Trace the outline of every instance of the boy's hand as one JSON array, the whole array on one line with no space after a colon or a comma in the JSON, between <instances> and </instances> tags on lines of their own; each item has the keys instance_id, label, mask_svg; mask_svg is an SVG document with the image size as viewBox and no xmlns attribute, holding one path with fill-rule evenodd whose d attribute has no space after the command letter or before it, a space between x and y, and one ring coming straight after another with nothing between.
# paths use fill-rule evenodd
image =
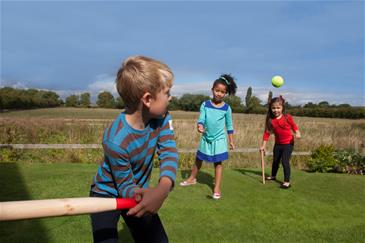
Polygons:
<instances>
[{"instance_id":1,"label":"boy's hand","mask_svg":"<svg viewBox=\"0 0 365 243\"><path fill-rule=\"evenodd\" d=\"M203 125L202 124L198 124L197 127L198 132L200 133L204 133L205 130Z\"/></svg>"},{"instance_id":2,"label":"boy's hand","mask_svg":"<svg viewBox=\"0 0 365 243\"><path fill-rule=\"evenodd\" d=\"M263 151L265 154L266 150L265 152L265 146L260 146L259 151Z\"/></svg>"},{"instance_id":3,"label":"boy's hand","mask_svg":"<svg viewBox=\"0 0 365 243\"><path fill-rule=\"evenodd\" d=\"M156 188L140 189L135 190L135 198L138 203L138 205L130 209L126 214L129 215L139 217L150 214L156 214L161 207L169 192L171 188L172 183L170 179L165 177L160 178L160 182Z\"/></svg>"}]
</instances>

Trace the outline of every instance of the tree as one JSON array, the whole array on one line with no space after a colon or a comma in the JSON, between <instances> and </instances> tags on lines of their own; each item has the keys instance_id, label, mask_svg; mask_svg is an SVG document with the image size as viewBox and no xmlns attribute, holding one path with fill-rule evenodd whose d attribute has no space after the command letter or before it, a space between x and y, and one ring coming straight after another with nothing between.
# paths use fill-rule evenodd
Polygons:
<instances>
[{"instance_id":1,"label":"tree","mask_svg":"<svg viewBox=\"0 0 365 243\"><path fill-rule=\"evenodd\" d=\"M249 87L246 94L245 101L246 107L249 107L250 106L250 102L252 94L252 89L253 88Z\"/></svg>"},{"instance_id":2,"label":"tree","mask_svg":"<svg viewBox=\"0 0 365 243\"><path fill-rule=\"evenodd\" d=\"M338 107L341 108L350 108L351 106L350 105L345 103L346 104L339 104Z\"/></svg>"},{"instance_id":3,"label":"tree","mask_svg":"<svg viewBox=\"0 0 365 243\"><path fill-rule=\"evenodd\" d=\"M261 105L261 101L258 97L254 96L251 96L251 98L249 102L249 106L246 107L246 113L266 113L267 109L265 108Z\"/></svg>"},{"instance_id":4,"label":"tree","mask_svg":"<svg viewBox=\"0 0 365 243\"><path fill-rule=\"evenodd\" d=\"M180 109L180 105L179 100L177 97L173 96L171 99L170 104L169 102L168 110L178 110Z\"/></svg>"},{"instance_id":5,"label":"tree","mask_svg":"<svg viewBox=\"0 0 365 243\"><path fill-rule=\"evenodd\" d=\"M106 108L111 108L115 107L115 101L113 96L110 92L106 91L100 92L97 98L97 102L96 102L99 107Z\"/></svg>"},{"instance_id":6,"label":"tree","mask_svg":"<svg viewBox=\"0 0 365 243\"><path fill-rule=\"evenodd\" d=\"M205 95L199 94L195 95L191 94L184 94L179 100L180 108L185 111L199 111L200 107L203 102L204 101L210 99L210 97Z\"/></svg>"},{"instance_id":7,"label":"tree","mask_svg":"<svg viewBox=\"0 0 365 243\"><path fill-rule=\"evenodd\" d=\"M311 102L309 102L302 107L306 108L315 108L317 105Z\"/></svg>"},{"instance_id":8,"label":"tree","mask_svg":"<svg viewBox=\"0 0 365 243\"><path fill-rule=\"evenodd\" d=\"M77 95L71 95L67 97L65 103L66 107L77 107L79 104L79 96Z\"/></svg>"},{"instance_id":9,"label":"tree","mask_svg":"<svg viewBox=\"0 0 365 243\"><path fill-rule=\"evenodd\" d=\"M268 94L268 99L266 105L265 103L265 107L267 107L268 109L268 105L271 100L273 96L273 94L271 90L270 90Z\"/></svg>"},{"instance_id":10,"label":"tree","mask_svg":"<svg viewBox=\"0 0 365 243\"><path fill-rule=\"evenodd\" d=\"M232 112L242 113L244 110L244 108L240 97L233 95L229 96L226 96L224 99L225 102L231 106Z\"/></svg>"},{"instance_id":11,"label":"tree","mask_svg":"<svg viewBox=\"0 0 365 243\"><path fill-rule=\"evenodd\" d=\"M125 107L125 106L124 102L121 97L117 97L115 101L115 108L120 109L126 108Z\"/></svg>"},{"instance_id":12,"label":"tree","mask_svg":"<svg viewBox=\"0 0 365 243\"><path fill-rule=\"evenodd\" d=\"M80 96L80 105L83 107L89 107L91 102L90 101L90 93L86 92L87 93L82 93Z\"/></svg>"},{"instance_id":13,"label":"tree","mask_svg":"<svg viewBox=\"0 0 365 243\"><path fill-rule=\"evenodd\" d=\"M330 106L328 102L326 101L322 101L318 103L318 106L321 107L329 107Z\"/></svg>"},{"instance_id":14,"label":"tree","mask_svg":"<svg viewBox=\"0 0 365 243\"><path fill-rule=\"evenodd\" d=\"M62 102L58 94L52 91L40 91L41 95L41 99L40 97L41 102L41 106L44 107L54 107L59 106Z\"/></svg>"}]
</instances>

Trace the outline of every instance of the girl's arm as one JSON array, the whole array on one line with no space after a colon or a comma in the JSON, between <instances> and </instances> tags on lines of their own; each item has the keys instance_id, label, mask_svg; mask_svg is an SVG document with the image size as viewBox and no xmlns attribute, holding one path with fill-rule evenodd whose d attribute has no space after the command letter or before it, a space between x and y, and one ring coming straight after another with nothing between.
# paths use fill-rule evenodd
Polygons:
<instances>
[{"instance_id":1,"label":"girl's arm","mask_svg":"<svg viewBox=\"0 0 365 243\"><path fill-rule=\"evenodd\" d=\"M200 114L198 120L197 129L199 133L204 133L205 129L204 128L205 120L206 116L205 111L205 102L203 102L200 107Z\"/></svg>"},{"instance_id":2,"label":"girl's arm","mask_svg":"<svg viewBox=\"0 0 365 243\"><path fill-rule=\"evenodd\" d=\"M297 138L301 138L301 134L298 127L295 123L291 115L288 114L287 117L288 122L290 125L292 129L295 133L295 137Z\"/></svg>"},{"instance_id":3,"label":"girl's arm","mask_svg":"<svg viewBox=\"0 0 365 243\"><path fill-rule=\"evenodd\" d=\"M299 139L300 137L301 139L301 134L299 130L298 129L295 133L295 137Z\"/></svg>"},{"instance_id":4,"label":"girl's arm","mask_svg":"<svg viewBox=\"0 0 365 243\"><path fill-rule=\"evenodd\" d=\"M265 153L267 141L265 140L263 140L263 142L259 149L260 151L264 151Z\"/></svg>"},{"instance_id":5,"label":"girl's arm","mask_svg":"<svg viewBox=\"0 0 365 243\"><path fill-rule=\"evenodd\" d=\"M270 132L265 129L263 135L263 142L259 149L260 151L264 151L265 153L266 147L267 141L268 141L270 136Z\"/></svg>"},{"instance_id":6,"label":"girl's arm","mask_svg":"<svg viewBox=\"0 0 365 243\"><path fill-rule=\"evenodd\" d=\"M233 134L231 133L232 134L228 134L228 137L230 146L230 150L234 150L235 148L234 142L233 139Z\"/></svg>"},{"instance_id":7,"label":"girl's arm","mask_svg":"<svg viewBox=\"0 0 365 243\"><path fill-rule=\"evenodd\" d=\"M225 116L226 116L226 120L225 118L226 123L226 127L228 135L229 142L230 146L230 150L234 150L235 148L234 142L233 139L233 134L234 132L232 118L232 111L229 105L228 108L228 109Z\"/></svg>"}]
</instances>

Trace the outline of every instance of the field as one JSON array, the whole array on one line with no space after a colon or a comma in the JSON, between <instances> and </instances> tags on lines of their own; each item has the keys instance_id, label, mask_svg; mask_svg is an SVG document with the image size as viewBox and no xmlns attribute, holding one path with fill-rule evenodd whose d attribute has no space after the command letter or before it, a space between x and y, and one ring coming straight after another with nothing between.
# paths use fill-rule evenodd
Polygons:
<instances>
[{"instance_id":1,"label":"field","mask_svg":"<svg viewBox=\"0 0 365 243\"><path fill-rule=\"evenodd\" d=\"M327 174L309 173L293 170L293 187L289 190L281 190L277 182L269 182L264 186L260 181L260 171L253 169L226 169L223 174L222 199L218 201L210 199L213 179L213 170L204 168L199 175L197 185L189 187L176 186L165 202L159 213L172 243L205 242L349 242L365 242L365 223L364 219L365 207L365 177L342 174ZM31 199L40 199L87 196L91 179L97 169L95 164L72 164L68 163L44 164L0 163L0 176L4 182L0 188L0 201ZM85 215L64 217L39 219L8 222L0 222L0 242L92 242L89 216ZM119 224L119 234L122 242L133 242L122 220ZM187 176L188 170L179 170L178 182ZM157 182L158 170L155 170L152 179L153 184ZM282 179L282 173L277 177Z\"/></svg>"},{"instance_id":2,"label":"field","mask_svg":"<svg viewBox=\"0 0 365 243\"><path fill-rule=\"evenodd\" d=\"M0 115L0 133L4 135L0 137L0 144L100 144L104 129L121 110L104 109L59 108L43 109L2 113ZM334 119L324 118L294 117L302 133L303 138L296 141L295 151L311 151L322 144L331 144L337 149L347 149L355 151L365 152L364 142L365 132L365 120ZM21 161L26 162L71 162L96 163L101 160L102 150L79 150L75 149L65 151L49 149L45 150L19 151L15 150L2 152L3 162ZM258 148L262 140L263 125L265 116L261 115L233 114L235 133L235 144L237 148ZM189 149L194 151L198 147L199 135L196 131L197 112L190 112L172 111L171 114L174 120L175 138L179 149ZM231 158L225 165L230 168L254 167L258 165L258 153L232 153ZM181 166L185 168L190 166L194 161L193 154L181 154ZM300 169L305 168L306 156L293 156L293 166ZM271 138L267 149L272 149L274 139Z\"/></svg>"},{"instance_id":3,"label":"field","mask_svg":"<svg viewBox=\"0 0 365 243\"><path fill-rule=\"evenodd\" d=\"M213 172L212 167L204 165L198 177L198 185L186 188L176 186L159 212L171 242L352 242L365 242L365 225L363 216L365 212L365 177L342 174L330 174L308 173L304 171L307 156L293 156L292 161L293 168L292 183L293 187L289 190L279 189L279 183L269 182L265 185L261 184L260 162L258 153L231 153L229 160L224 163L222 191L223 198L217 202L211 199ZM102 157L102 149L40 149L22 150L4 148L0 150L0 176L4 182L0 188L0 201L78 197L87 196L91 180ZM56 108L0 113L0 144L99 144L104 129L121 110L99 109ZM89 216L79 216L26 220L11 222L0 222L0 242L92 242ZM365 120L358 120L294 117L303 135L301 140L296 141L295 151L310 151L322 144L331 144L336 148L364 152ZM236 147L257 149L261 142L263 127L264 115L234 114L235 140ZM199 136L195 129L198 113L175 111L172 114L178 148L195 150L199 141ZM194 153L180 153L180 168L177 178L178 183L188 176L188 169L194 161ZM124 223L119 223L119 235L123 242L132 242L130 235ZM154 168L152 180L153 185L158 179L158 169ZM267 167L266 174L270 173L270 156L266 159ZM271 138L268 149L272 148L274 138ZM277 178L282 178L281 169Z\"/></svg>"}]
</instances>

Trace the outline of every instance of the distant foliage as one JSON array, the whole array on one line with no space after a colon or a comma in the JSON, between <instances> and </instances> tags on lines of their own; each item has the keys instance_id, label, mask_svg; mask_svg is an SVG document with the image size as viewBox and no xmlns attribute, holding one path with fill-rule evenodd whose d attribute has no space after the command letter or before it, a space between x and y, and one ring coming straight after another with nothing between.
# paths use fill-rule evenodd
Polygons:
<instances>
[{"instance_id":1,"label":"distant foliage","mask_svg":"<svg viewBox=\"0 0 365 243\"><path fill-rule=\"evenodd\" d=\"M226 96L224 100L227 104L229 104L232 110L232 112L241 113L245 112L244 111L244 107L242 103L242 101L240 97L233 95L231 96Z\"/></svg>"},{"instance_id":2,"label":"distant foliage","mask_svg":"<svg viewBox=\"0 0 365 243\"><path fill-rule=\"evenodd\" d=\"M204 101L210 99L210 97L205 95L200 94L196 95L190 94L184 94L179 100L179 106L181 110L188 111L199 111L200 109L200 107L203 102Z\"/></svg>"},{"instance_id":3,"label":"distant foliage","mask_svg":"<svg viewBox=\"0 0 365 243\"><path fill-rule=\"evenodd\" d=\"M0 110L9 109L24 109L41 108L56 107L62 105L63 101L62 101L57 93L51 91L47 91L34 89L16 89L9 87L5 87L0 89Z\"/></svg>"},{"instance_id":4,"label":"distant foliage","mask_svg":"<svg viewBox=\"0 0 365 243\"><path fill-rule=\"evenodd\" d=\"M177 97L173 96L171 99L170 104L169 102L168 110L172 111L175 110L181 110L179 103L179 99Z\"/></svg>"},{"instance_id":5,"label":"distant foliage","mask_svg":"<svg viewBox=\"0 0 365 243\"><path fill-rule=\"evenodd\" d=\"M85 92L87 93L82 93L80 96L80 106L85 108L90 107L91 102L90 101L90 97L91 99L90 93L89 93Z\"/></svg>"},{"instance_id":6,"label":"distant foliage","mask_svg":"<svg viewBox=\"0 0 365 243\"><path fill-rule=\"evenodd\" d=\"M71 95L67 97L66 96L65 105L67 107L78 107L80 104L80 99L79 95Z\"/></svg>"},{"instance_id":7,"label":"distant foliage","mask_svg":"<svg viewBox=\"0 0 365 243\"><path fill-rule=\"evenodd\" d=\"M53 107L60 106L64 104L57 93L51 91L47 91L32 89L16 89L8 87L0 88L0 110L13 109L27 109ZM322 101L317 104L310 102L301 106L295 106L288 103L285 104L287 112L295 116L317 117L336 118L359 119L365 118L365 107L353 107L348 104L331 105L328 101ZM248 87L244 103L239 96L226 96L224 100L230 105L234 113L259 114L265 114L268 108L267 103L262 101L254 95L252 87ZM202 102L209 99L209 96L201 94L185 94L180 97L172 97L171 101L169 105L169 110L198 111ZM100 108L114 108L121 109L125 108L123 100L119 97L115 98L110 92L105 91L98 94L96 103ZM79 95L73 94L65 98L65 106L70 107L91 107L90 97L90 93L83 93ZM270 90L268 96L269 100L273 95Z\"/></svg>"},{"instance_id":8,"label":"distant foliage","mask_svg":"<svg viewBox=\"0 0 365 243\"><path fill-rule=\"evenodd\" d=\"M365 108L363 107L355 107L333 106L325 107L313 106L309 107L303 106L305 107L299 107L288 109L289 112L293 115L299 116L316 117L338 118L342 118L357 119L365 118Z\"/></svg>"},{"instance_id":9,"label":"distant foliage","mask_svg":"<svg viewBox=\"0 0 365 243\"><path fill-rule=\"evenodd\" d=\"M106 91L100 92L97 98L97 102L96 102L99 107L104 108L114 108L115 106L115 100L113 96L110 92Z\"/></svg>"},{"instance_id":10,"label":"distant foliage","mask_svg":"<svg viewBox=\"0 0 365 243\"><path fill-rule=\"evenodd\" d=\"M126 108L125 107L125 106L124 102L121 97L117 97L115 100L115 108L120 109Z\"/></svg>"}]
</instances>

